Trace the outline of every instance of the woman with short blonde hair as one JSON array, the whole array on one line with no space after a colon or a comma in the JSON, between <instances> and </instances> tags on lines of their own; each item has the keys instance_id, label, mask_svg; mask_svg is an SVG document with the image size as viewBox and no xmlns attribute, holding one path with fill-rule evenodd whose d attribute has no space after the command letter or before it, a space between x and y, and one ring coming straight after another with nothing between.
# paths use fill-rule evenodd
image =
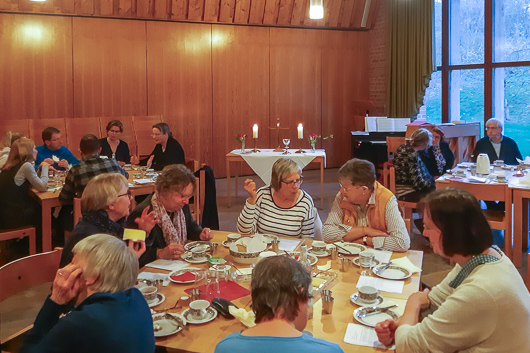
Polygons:
<instances>
[{"instance_id":1,"label":"woman with short blonde hair","mask_svg":"<svg viewBox=\"0 0 530 353\"><path fill-rule=\"evenodd\" d=\"M46 191L48 184L48 172L49 164L43 161L40 166L40 177L34 169L34 163L37 153L33 140L25 138L20 138L13 143L6 162L2 168L0 175L0 217L0 229L10 229L30 225L40 227L40 207L30 195L30 188L32 187L41 192Z\"/></svg>"},{"instance_id":2,"label":"woman with short blonde hair","mask_svg":"<svg viewBox=\"0 0 530 353\"><path fill-rule=\"evenodd\" d=\"M239 216L237 226L239 232L252 234L257 233L271 234L281 236L304 237L315 237L315 223L317 216L313 201L310 195L300 188L303 182L302 171L296 162L288 158L280 158L272 165L272 173L271 184L256 190L256 183L251 179L246 180L244 186L249 195L244 207ZM320 229L317 234L320 236Z\"/></svg>"},{"instance_id":3,"label":"woman with short blonde hair","mask_svg":"<svg viewBox=\"0 0 530 353\"><path fill-rule=\"evenodd\" d=\"M153 323L150 311L146 301L139 290L134 287L139 270L138 260L122 241L108 234L95 234L80 241L74 248L75 255L72 262L58 270L53 283L51 295L47 297L34 323L32 330L28 333L20 352L26 353L55 352L72 352L85 353L92 352L107 353L114 352L143 353L155 351L155 339L153 333ZM75 307L71 308L70 303L74 303Z\"/></svg>"},{"instance_id":4,"label":"woman with short blonde hair","mask_svg":"<svg viewBox=\"0 0 530 353\"><path fill-rule=\"evenodd\" d=\"M433 137L432 144L428 149L417 152L430 174L434 177L443 175L448 169L452 169L455 159L454 155L450 148L448 143L444 139L444 131L439 127L433 125L429 127Z\"/></svg>"},{"instance_id":5,"label":"woman with short blonde hair","mask_svg":"<svg viewBox=\"0 0 530 353\"><path fill-rule=\"evenodd\" d=\"M66 240L65 246L61 255L60 267L65 266L72 261L73 255L72 249L83 239L91 235L99 233L106 233L122 239L124 232L124 223L127 216L129 215L132 196L128 189L128 182L126 178L119 173L108 173L98 175L90 180L84 190L81 199L82 217L76 225ZM148 233L153 227L156 222L155 215L144 212L136 219L138 227ZM129 246L136 254L139 258L145 251L145 241L129 241Z\"/></svg>"}]
</instances>

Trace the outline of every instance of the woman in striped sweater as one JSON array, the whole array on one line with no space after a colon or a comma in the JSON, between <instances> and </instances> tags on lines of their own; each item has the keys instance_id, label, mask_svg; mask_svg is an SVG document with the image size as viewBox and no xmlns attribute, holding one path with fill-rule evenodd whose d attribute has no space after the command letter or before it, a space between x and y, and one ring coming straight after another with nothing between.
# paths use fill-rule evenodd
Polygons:
<instances>
[{"instance_id":1,"label":"woman in striped sweater","mask_svg":"<svg viewBox=\"0 0 530 353\"><path fill-rule=\"evenodd\" d=\"M252 234L256 233L271 234L281 236L304 237L314 237L315 209L311 196L299 188L303 181L301 168L292 159L280 158L274 164L272 168L271 185L256 190L256 183L251 179L246 180L244 186L249 195L243 209L238 218L237 228L239 232Z\"/></svg>"}]
</instances>

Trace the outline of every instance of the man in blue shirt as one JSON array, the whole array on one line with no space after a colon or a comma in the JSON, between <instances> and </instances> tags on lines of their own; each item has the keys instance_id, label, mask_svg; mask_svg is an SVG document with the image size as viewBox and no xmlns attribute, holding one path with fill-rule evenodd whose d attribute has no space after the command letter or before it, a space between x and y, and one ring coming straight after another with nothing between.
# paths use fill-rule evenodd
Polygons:
<instances>
[{"instance_id":1,"label":"man in blue shirt","mask_svg":"<svg viewBox=\"0 0 530 353\"><path fill-rule=\"evenodd\" d=\"M475 161L480 153L484 153L488 155L491 164L496 160L503 160L505 164L512 165L518 165L517 158L522 159L521 154L516 142L512 139L503 135L502 136L503 126L501 121L495 118L491 118L485 124L487 136L484 137L478 141L473 153Z\"/></svg>"},{"instance_id":2,"label":"man in blue shirt","mask_svg":"<svg viewBox=\"0 0 530 353\"><path fill-rule=\"evenodd\" d=\"M42 135L43 145L36 147L38 153L35 165L39 165L44 161L57 170L65 170L69 169L69 166L79 164L80 162L66 147L62 146L62 137L59 129L53 127L49 127L43 130Z\"/></svg>"}]
</instances>

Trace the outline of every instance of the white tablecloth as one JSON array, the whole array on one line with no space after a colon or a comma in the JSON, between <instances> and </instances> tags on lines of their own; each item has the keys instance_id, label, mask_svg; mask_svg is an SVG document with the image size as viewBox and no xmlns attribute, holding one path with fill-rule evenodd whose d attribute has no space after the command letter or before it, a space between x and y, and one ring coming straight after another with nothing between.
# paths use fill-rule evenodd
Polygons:
<instances>
[{"instance_id":1,"label":"white tablecloth","mask_svg":"<svg viewBox=\"0 0 530 353\"><path fill-rule=\"evenodd\" d=\"M267 185L269 185L271 180L271 174L272 166L276 160L282 157L293 159L301 168L303 168L318 156L324 156L324 168L326 161L326 155L325 150L321 149L317 150L313 153L308 150L303 150L305 153L295 153L297 149L289 149L289 154L285 155L281 154L284 152L273 152L273 149L261 149L261 152L255 153L246 153L242 154L240 150L234 150L230 153L241 155L244 160L263 181Z\"/></svg>"}]
</instances>

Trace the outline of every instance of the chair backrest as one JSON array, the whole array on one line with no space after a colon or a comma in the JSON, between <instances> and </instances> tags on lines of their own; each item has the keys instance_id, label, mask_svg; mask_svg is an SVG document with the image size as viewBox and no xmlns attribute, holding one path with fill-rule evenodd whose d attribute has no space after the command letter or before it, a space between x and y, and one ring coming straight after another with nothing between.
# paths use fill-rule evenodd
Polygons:
<instances>
[{"instance_id":1,"label":"chair backrest","mask_svg":"<svg viewBox=\"0 0 530 353\"><path fill-rule=\"evenodd\" d=\"M527 267L526 284L528 289L530 292L530 251L527 255Z\"/></svg>"},{"instance_id":2,"label":"chair backrest","mask_svg":"<svg viewBox=\"0 0 530 353\"><path fill-rule=\"evenodd\" d=\"M79 197L74 197L73 202L73 209L74 227L78 222L79 220L82 216L81 202L81 198Z\"/></svg>"},{"instance_id":3,"label":"chair backrest","mask_svg":"<svg viewBox=\"0 0 530 353\"><path fill-rule=\"evenodd\" d=\"M50 252L35 254L14 261L0 267L0 298L0 302L16 294L33 287L40 285L44 283L53 281L57 272L62 252L62 248L58 248Z\"/></svg>"},{"instance_id":4,"label":"chair backrest","mask_svg":"<svg viewBox=\"0 0 530 353\"><path fill-rule=\"evenodd\" d=\"M6 132L10 131L18 133L22 133L24 136L29 137L29 125L27 119L22 119L18 120L0 120L0 138L2 138ZM41 139L40 139L34 143L37 145L41 145Z\"/></svg>"},{"instance_id":5,"label":"chair backrest","mask_svg":"<svg viewBox=\"0 0 530 353\"><path fill-rule=\"evenodd\" d=\"M391 155L391 154L395 156L398 147L405 143L405 137L401 137L387 136L386 138L387 152L387 156L389 160Z\"/></svg>"},{"instance_id":6,"label":"chair backrest","mask_svg":"<svg viewBox=\"0 0 530 353\"><path fill-rule=\"evenodd\" d=\"M161 116L132 116L134 133L136 138L137 146L138 156L146 156L150 154L154 148L155 144L152 138L152 126L158 123L162 122Z\"/></svg>"},{"instance_id":7,"label":"chair backrest","mask_svg":"<svg viewBox=\"0 0 530 353\"><path fill-rule=\"evenodd\" d=\"M100 125L100 137L107 137L106 127L109 121L114 120L119 120L123 125L123 131L121 135L120 134L120 139L124 141L128 144L131 155L138 155L136 139L133 124L133 116L123 116L119 117L99 117ZM151 141L152 144L152 138Z\"/></svg>"},{"instance_id":8,"label":"chair backrest","mask_svg":"<svg viewBox=\"0 0 530 353\"><path fill-rule=\"evenodd\" d=\"M81 157L79 150L80 142L83 136L88 134L92 134L99 138L100 129L99 124L99 118L79 118L65 119L66 130L67 132L66 146L77 158Z\"/></svg>"},{"instance_id":9,"label":"chair backrest","mask_svg":"<svg viewBox=\"0 0 530 353\"><path fill-rule=\"evenodd\" d=\"M67 133L65 119L61 118L52 118L48 119L33 119L29 120L29 137L35 141L35 145L43 145L42 136L42 132L45 128L50 127L54 127L60 130L62 137L63 144L65 144L68 138Z\"/></svg>"}]
</instances>

